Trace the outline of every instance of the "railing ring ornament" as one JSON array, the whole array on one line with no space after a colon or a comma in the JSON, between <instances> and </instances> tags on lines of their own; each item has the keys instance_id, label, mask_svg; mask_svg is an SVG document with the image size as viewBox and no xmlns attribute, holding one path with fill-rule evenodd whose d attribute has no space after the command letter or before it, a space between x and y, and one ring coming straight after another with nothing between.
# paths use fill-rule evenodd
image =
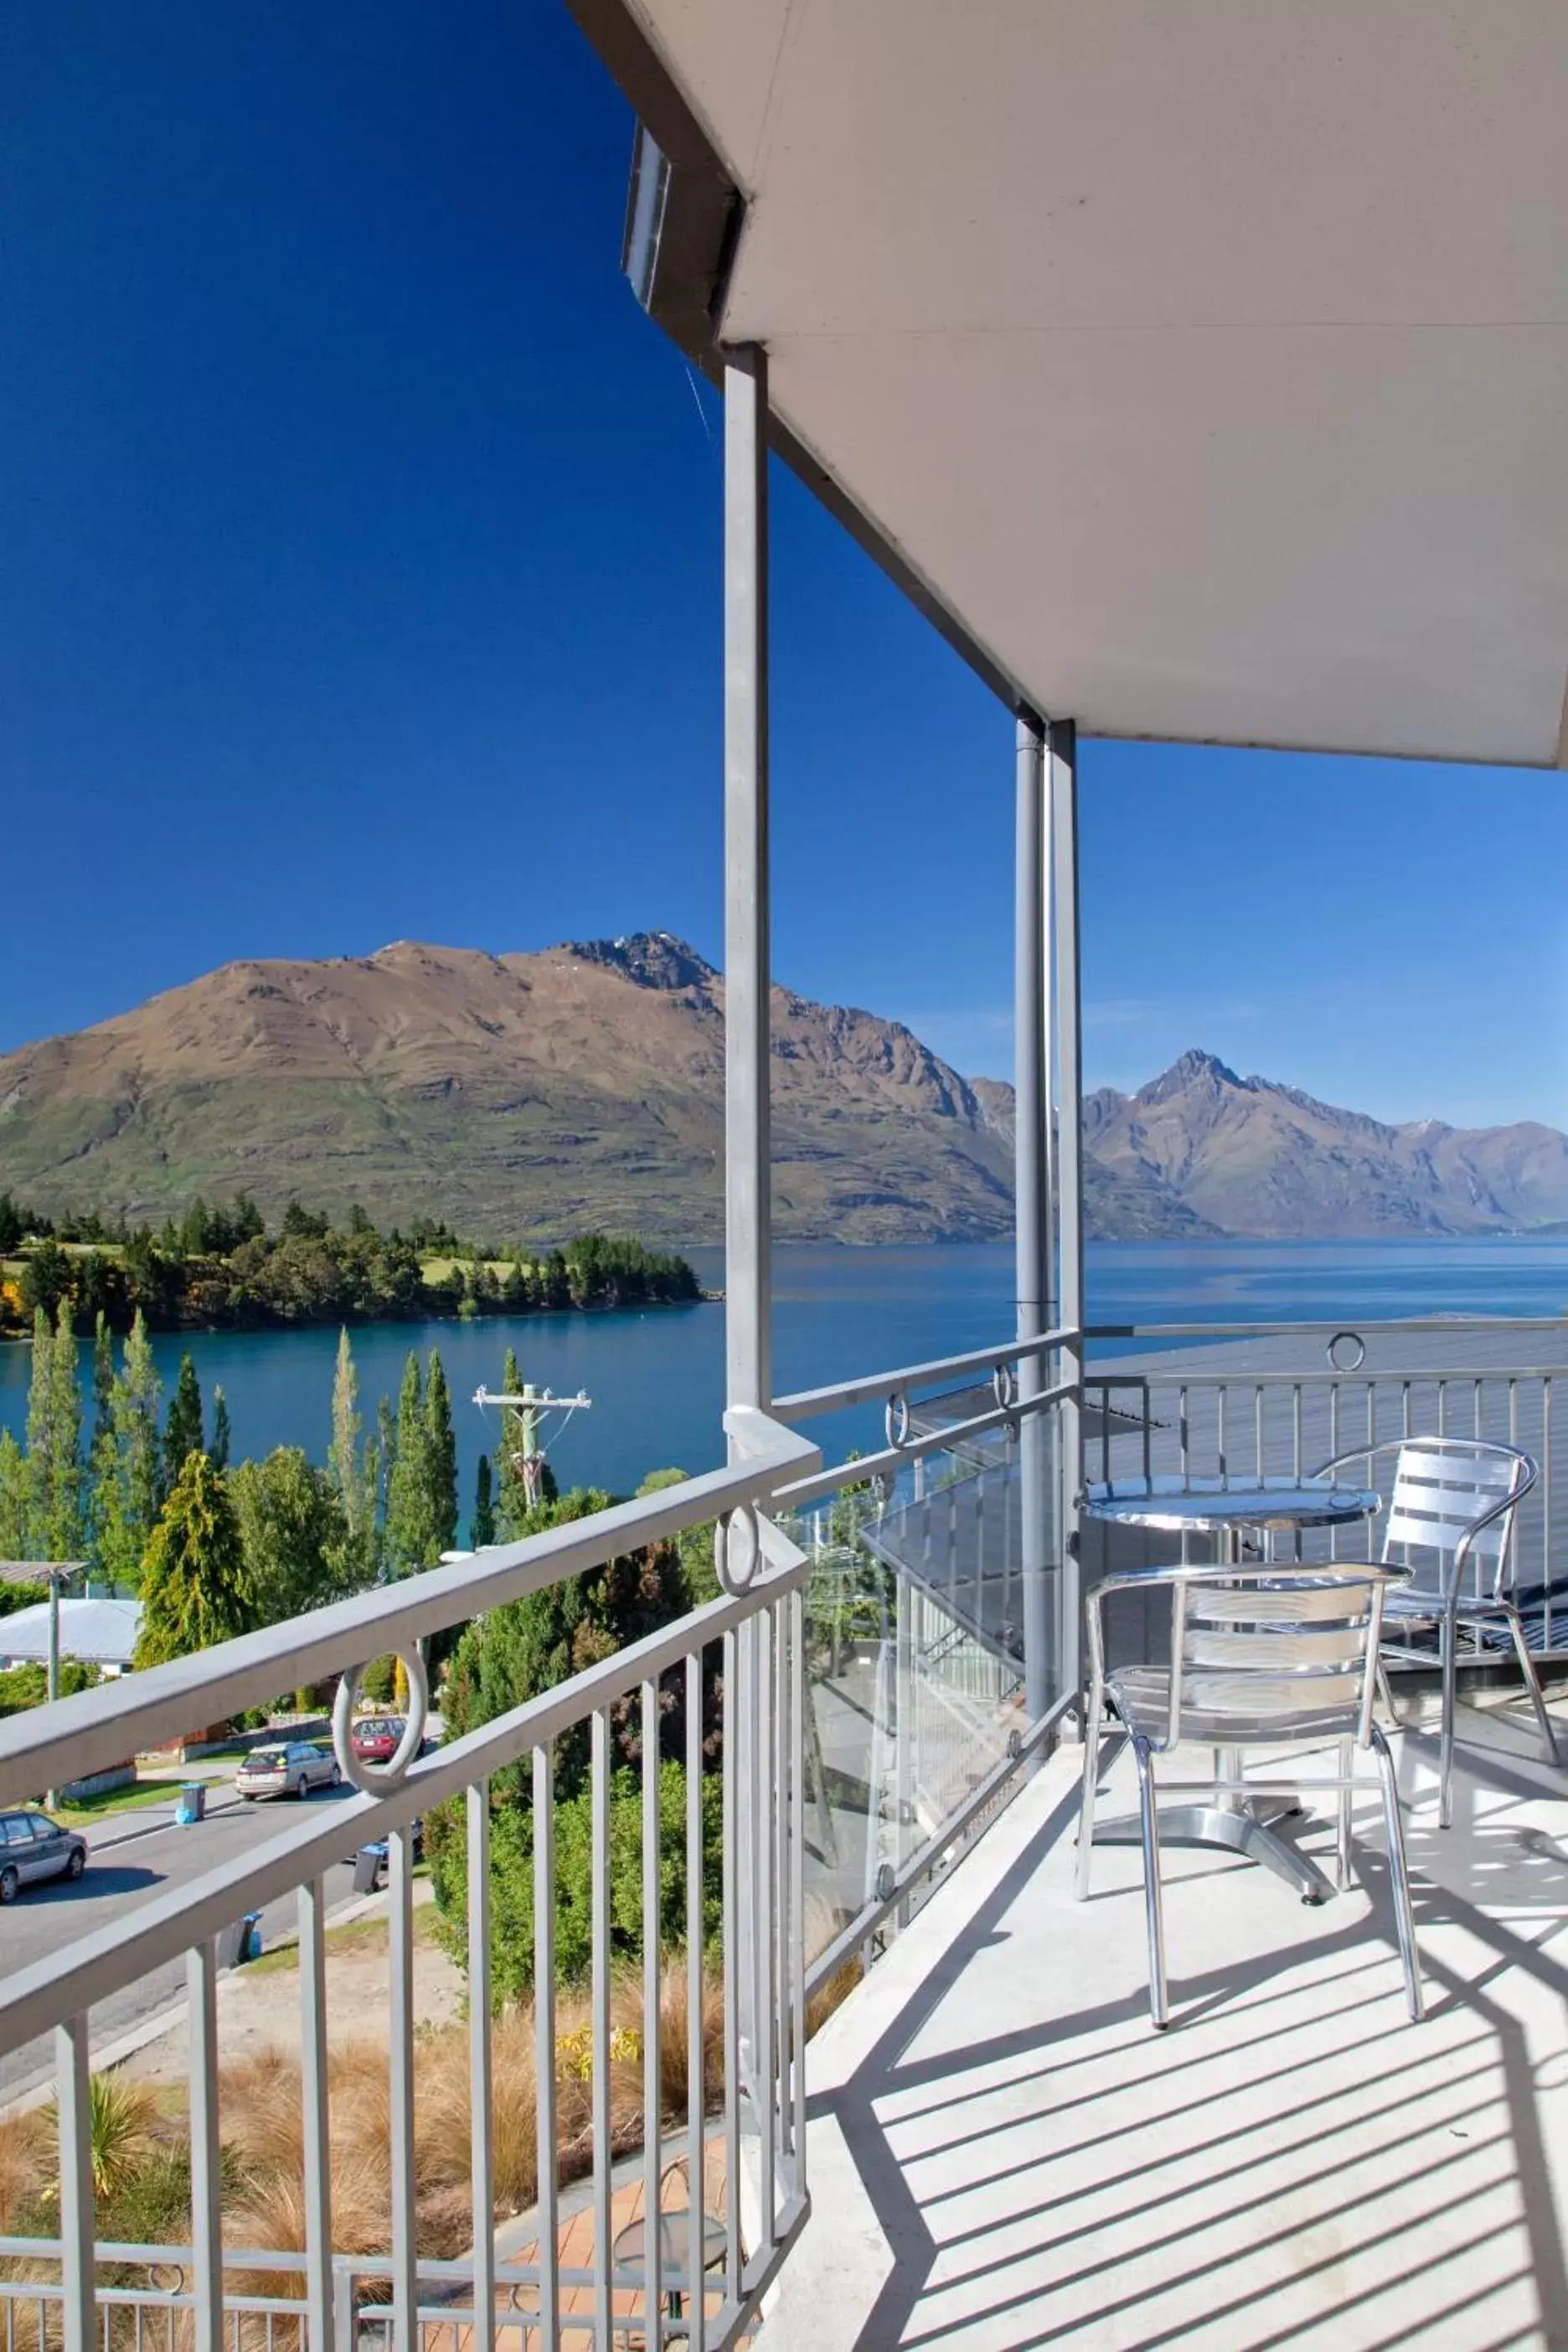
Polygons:
<instances>
[{"instance_id":1,"label":"railing ring ornament","mask_svg":"<svg viewBox=\"0 0 1568 2352\"><path fill-rule=\"evenodd\" d=\"M893 1449L901 1449L908 1442L910 1432L910 1412L907 1395L900 1390L888 1399L885 1408L885 1428L888 1445Z\"/></svg>"},{"instance_id":2,"label":"railing ring ornament","mask_svg":"<svg viewBox=\"0 0 1568 2352\"><path fill-rule=\"evenodd\" d=\"M716 1573L722 1590L735 1598L745 1593L753 1582L762 1557L761 1533L756 1506L742 1502L721 1516L714 1524L714 1558ZM732 1536L737 1525L746 1531L746 1542L741 1553L743 1573L734 1565Z\"/></svg>"},{"instance_id":3,"label":"railing ring ornament","mask_svg":"<svg viewBox=\"0 0 1568 2352\"><path fill-rule=\"evenodd\" d=\"M1005 1411L1014 1404L1016 1395L1016 1385L1014 1366L1009 1362L996 1364L993 1375L993 1390L998 1407Z\"/></svg>"},{"instance_id":4,"label":"railing ring ornament","mask_svg":"<svg viewBox=\"0 0 1568 2352\"><path fill-rule=\"evenodd\" d=\"M332 1738L334 1753L341 1773L363 1794L385 1795L399 1787L422 1747L429 1712L428 1682L424 1660L416 1645L397 1646L390 1653L404 1664L408 1682L408 1709L404 1733L393 1756L383 1765L373 1765L356 1755L353 1742L353 1707L368 1661L344 1673L340 1679L333 1707Z\"/></svg>"},{"instance_id":5,"label":"railing ring ornament","mask_svg":"<svg viewBox=\"0 0 1568 2352\"><path fill-rule=\"evenodd\" d=\"M1331 1369L1342 1373L1353 1373L1360 1369L1366 1357L1366 1343L1357 1331L1342 1329L1334 1334L1327 1344L1326 1353ZM1352 1360L1342 1360L1340 1351L1342 1346L1353 1348L1356 1352Z\"/></svg>"}]
</instances>

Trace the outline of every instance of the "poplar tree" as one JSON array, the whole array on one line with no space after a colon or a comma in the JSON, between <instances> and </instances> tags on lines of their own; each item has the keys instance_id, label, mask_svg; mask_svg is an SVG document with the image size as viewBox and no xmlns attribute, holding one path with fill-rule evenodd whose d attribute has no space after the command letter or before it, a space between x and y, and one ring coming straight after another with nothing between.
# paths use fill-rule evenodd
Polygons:
<instances>
[{"instance_id":1,"label":"poplar tree","mask_svg":"<svg viewBox=\"0 0 1568 2352\"><path fill-rule=\"evenodd\" d=\"M522 1469L522 1420L516 1408L502 1407L497 1465L497 1525L503 1540L518 1540L531 1507ZM521 1379L514 1349L507 1349L502 1375L502 1394L521 1394Z\"/></svg>"},{"instance_id":2,"label":"poplar tree","mask_svg":"<svg viewBox=\"0 0 1568 2352\"><path fill-rule=\"evenodd\" d=\"M141 1309L137 1310L111 1392L110 1432L96 1465L95 1510L98 1559L102 1570L116 1583L134 1587L140 1580L145 1552L158 1517L162 1465L159 1431L161 1386Z\"/></svg>"},{"instance_id":3,"label":"poplar tree","mask_svg":"<svg viewBox=\"0 0 1568 2352\"><path fill-rule=\"evenodd\" d=\"M62 1298L54 1329L41 1307L36 1310L27 1419L29 1512L26 1558L62 1563L79 1557L81 1546L80 1398L77 1381L75 1341L69 1304Z\"/></svg>"},{"instance_id":4,"label":"poplar tree","mask_svg":"<svg viewBox=\"0 0 1568 2352\"><path fill-rule=\"evenodd\" d=\"M435 1565L443 1550L451 1549L456 1541L458 1515L457 1448L451 1412L450 1396L439 1351L433 1349L429 1354L425 1399L425 1463L431 1549L425 1565Z\"/></svg>"},{"instance_id":5,"label":"poplar tree","mask_svg":"<svg viewBox=\"0 0 1568 2352\"><path fill-rule=\"evenodd\" d=\"M214 1393L214 1413L212 1440L208 1449L208 1455L215 1467L221 1471L228 1467L232 1447L232 1432L226 1395L222 1386L216 1386Z\"/></svg>"},{"instance_id":6,"label":"poplar tree","mask_svg":"<svg viewBox=\"0 0 1568 2352\"><path fill-rule=\"evenodd\" d=\"M50 1381L54 1339L49 1319L41 1304L34 1309L30 1380L26 1429L28 1468L29 1508L25 1557L31 1559L47 1559L47 1530L53 1485L50 1454Z\"/></svg>"},{"instance_id":7,"label":"poplar tree","mask_svg":"<svg viewBox=\"0 0 1568 2352\"><path fill-rule=\"evenodd\" d=\"M469 1525L469 1545L475 1551L496 1542L496 1517L492 1496L491 1464L488 1455L481 1454L477 1464L475 1496Z\"/></svg>"},{"instance_id":8,"label":"poplar tree","mask_svg":"<svg viewBox=\"0 0 1568 2352\"><path fill-rule=\"evenodd\" d=\"M331 1402L331 1437L328 1452L328 1469L342 1514L345 1580L353 1586L367 1581L374 1573L377 1549L376 1523L378 1467L374 1440L362 1447L363 1423L358 1409L358 1380L348 1329L340 1332Z\"/></svg>"},{"instance_id":9,"label":"poplar tree","mask_svg":"<svg viewBox=\"0 0 1568 2352\"><path fill-rule=\"evenodd\" d=\"M49 1367L49 1421L52 1482L47 1530L47 1558L60 1562L80 1559L83 1544L81 1439L82 1412L72 1311L69 1299L61 1297Z\"/></svg>"},{"instance_id":10,"label":"poplar tree","mask_svg":"<svg viewBox=\"0 0 1568 2352\"><path fill-rule=\"evenodd\" d=\"M92 1445L95 1451L102 1438L110 1431L112 1423L112 1399L115 1371L112 1335L104 1310L99 1309L95 1320L93 1375L94 1424Z\"/></svg>"},{"instance_id":11,"label":"poplar tree","mask_svg":"<svg viewBox=\"0 0 1568 2352\"><path fill-rule=\"evenodd\" d=\"M187 1454L149 1542L141 1586L142 1613L135 1656L137 1668L157 1664L242 1634L257 1622L256 1599L245 1564L239 1527L225 1477L198 1448Z\"/></svg>"},{"instance_id":12,"label":"poplar tree","mask_svg":"<svg viewBox=\"0 0 1568 2352\"><path fill-rule=\"evenodd\" d=\"M173 1490L191 1453L205 1451L203 1409L200 1388L193 1360L187 1351L182 1355L175 1390L169 1407L163 1443L163 1495Z\"/></svg>"},{"instance_id":13,"label":"poplar tree","mask_svg":"<svg viewBox=\"0 0 1568 2352\"><path fill-rule=\"evenodd\" d=\"M31 1480L29 1461L10 1431L0 1433L0 1558L14 1562L26 1558L31 1517Z\"/></svg>"},{"instance_id":14,"label":"poplar tree","mask_svg":"<svg viewBox=\"0 0 1568 2352\"><path fill-rule=\"evenodd\" d=\"M394 1456L387 1484L384 1537L387 1572L397 1578L412 1573L428 1564L433 1531L429 1505L428 1451L418 1356L412 1350L406 1360L397 1411Z\"/></svg>"}]
</instances>

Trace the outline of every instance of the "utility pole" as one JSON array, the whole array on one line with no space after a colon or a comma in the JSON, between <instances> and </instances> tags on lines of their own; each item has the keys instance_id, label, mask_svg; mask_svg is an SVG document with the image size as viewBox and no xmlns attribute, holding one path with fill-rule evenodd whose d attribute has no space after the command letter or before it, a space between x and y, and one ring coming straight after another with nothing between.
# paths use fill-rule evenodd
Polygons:
<instances>
[{"instance_id":1,"label":"utility pole","mask_svg":"<svg viewBox=\"0 0 1568 2352\"><path fill-rule=\"evenodd\" d=\"M592 1409L592 1399L583 1391L572 1397L556 1397L547 1387L542 1391L531 1382L525 1382L520 1394L491 1393L483 1385L476 1391L473 1402L482 1409L493 1404L514 1415L519 1441L518 1457L521 1465L525 1491L531 1508L540 1502L545 1455L541 1438L542 1419L547 1411L573 1412Z\"/></svg>"}]
</instances>

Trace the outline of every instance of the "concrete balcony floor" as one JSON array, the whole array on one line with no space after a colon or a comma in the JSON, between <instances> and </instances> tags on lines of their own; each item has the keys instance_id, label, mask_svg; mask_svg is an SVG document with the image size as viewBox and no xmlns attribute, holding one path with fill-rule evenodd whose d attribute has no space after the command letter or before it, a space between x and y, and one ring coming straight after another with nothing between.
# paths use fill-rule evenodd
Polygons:
<instances>
[{"instance_id":1,"label":"concrete balcony floor","mask_svg":"<svg viewBox=\"0 0 1568 2352\"><path fill-rule=\"evenodd\" d=\"M759 2340L771 2352L840 2352L840 2347L1059 2346L1135 2352L1376 2352L1414 2346L1467 2352L1568 2346L1568 1777L1545 1766L1522 1706L1461 1709L1455 1827L1436 1830L1434 1728L1405 1731L1396 1740L1428 2005L1426 2023L1408 2023L1386 1887L1380 1808L1372 1790L1356 1806L1358 1883L1317 1910L1255 1866L1204 1851L1164 1854L1173 2028L1158 2035L1147 2024L1141 1861L1136 1847L1097 1849L1091 1900L1071 1898L1079 1749L1051 1759L812 2045L811 2218ZM1122 1749L1102 1784L1101 1814L1133 1809L1131 1761ZM1332 1832L1324 1818L1291 1825L1331 1873Z\"/></svg>"}]
</instances>

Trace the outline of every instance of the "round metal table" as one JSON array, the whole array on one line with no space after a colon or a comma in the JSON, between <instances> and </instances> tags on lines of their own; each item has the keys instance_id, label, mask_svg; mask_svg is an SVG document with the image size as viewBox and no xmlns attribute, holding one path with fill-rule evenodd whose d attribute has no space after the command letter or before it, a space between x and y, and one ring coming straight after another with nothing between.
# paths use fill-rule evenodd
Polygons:
<instances>
[{"instance_id":1,"label":"round metal table","mask_svg":"<svg viewBox=\"0 0 1568 2352\"><path fill-rule=\"evenodd\" d=\"M662 2206L658 2214L658 2239L661 2281L669 2272L682 2273L689 2252L689 2208ZM612 2268L636 2269L643 2274L639 2283L646 2286L647 2270L646 2216L624 2225L612 2241ZM725 2225L705 2211L700 2217L702 2272L716 2268L724 2259L728 2242ZM682 2289L665 2287L662 2291L671 2318L683 2317Z\"/></svg>"},{"instance_id":2,"label":"round metal table","mask_svg":"<svg viewBox=\"0 0 1568 2352\"><path fill-rule=\"evenodd\" d=\"M1378 1493L1324 1480L1283 1476L1232 1480L1158 1474L1089 1486L1084 1509L1101 1523L1180 1535L1212 1534L1219 1539L1222 1561L1239 1561L1242 1538L1248 1531L1274 1535L1371 1519L1382 1506ZM1270 1823L1301 1810L1290 1800L1252 1804L1235 1800L1173 1807L1160 1816L1161 1841L1171 1844L1222 1848L1257 1861L1294 1887L1308 1904L1320 1904L1334 1894L1333 1885L1307 1856L1273 1832ZM1095 1843L1140 1843L1142 1825L1135 1815L1095 1824ZM1237 1759L1222 1751L1222 1778L1239 1778Z\"/></svg>"}]
</instances>

